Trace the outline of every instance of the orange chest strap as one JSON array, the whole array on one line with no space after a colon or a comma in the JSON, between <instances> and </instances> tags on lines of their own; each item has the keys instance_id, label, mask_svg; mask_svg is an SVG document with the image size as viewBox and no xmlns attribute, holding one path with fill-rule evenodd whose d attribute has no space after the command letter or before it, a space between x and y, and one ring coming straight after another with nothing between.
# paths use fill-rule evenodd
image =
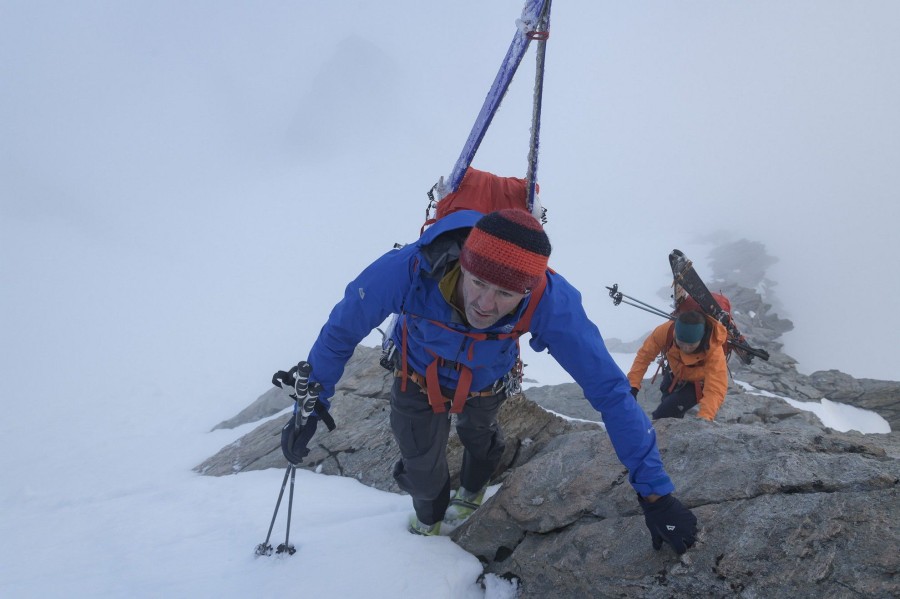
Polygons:
<instances>
[{"instance_id":1,"label":"orange chest strap","mask_svg":"<svg viewBox=\"0 0 900 599\"><path fill-rule=\"evenodd\" d=\"M441 392L437 369L438 363L443 361L439 358L431 362L426 370L426 391L430 405L435 413L442 413L446 411L446 401ZM463 365L458 365L459 376L451 405L450 413L455 414L461 413L468 398L472 380L472 370Z\"/></svg>"},{"instance_id":2,"label":"orange chest strap","mask_svg":"<svg viewBox=\"0 0 900 599\"><path fill-rule=\"evenodd\" d=\"M400 370L396 370L394 375L399 378L406 378L415 384L420 387L421 391L427 395L429 403L435 413L443 413L447 411L446 404L450 402L451 406L450 413L460 413L464 406L465 401L474 397L483 397L495 395L500 392L500 388L496 385L489 390L480 392L470 392L461 397L457 397L458 391L458 387L453 398L448 398L443 395L438 382L429 383L426 377L419 374L414 371L407 373L405 377ZM436 376L436 372L431 378L435 380ZM471 387L471 379L468 386Z\"/></svg>"}]
</instances>

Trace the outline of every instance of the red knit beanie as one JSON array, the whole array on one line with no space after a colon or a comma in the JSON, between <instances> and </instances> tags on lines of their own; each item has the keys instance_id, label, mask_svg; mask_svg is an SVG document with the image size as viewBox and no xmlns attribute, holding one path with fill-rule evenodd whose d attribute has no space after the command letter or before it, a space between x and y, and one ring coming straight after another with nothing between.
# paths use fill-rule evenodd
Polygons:
<instances>
[{"instance_id":1,"label":"red knit beanie","mask_svg":"<svg viewBox=\"0 0 900 599\"><path fill-rule=\"evenodd\" d=\"M549 240L540 223L528 212L518 209L504 209L484 216L475 225L462 248L459 261L463 268L477 277L505 289L525 294L539 283L547 268L551 247Z\"/></svg>"}]
</instances>

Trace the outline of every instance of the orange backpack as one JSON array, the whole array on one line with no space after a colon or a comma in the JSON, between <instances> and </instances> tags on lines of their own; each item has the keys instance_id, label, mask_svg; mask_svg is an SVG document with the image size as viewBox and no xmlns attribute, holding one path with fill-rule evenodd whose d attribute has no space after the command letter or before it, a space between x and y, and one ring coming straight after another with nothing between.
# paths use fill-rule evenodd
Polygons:
<instances>
[{"instance_id":1,"label":"orange backpack","mask_svg":"<svg viewBox=\"0 0 900 599\"><path fill-rule=\"evenodd\" d=\"M528 211L527 204L527 179L512 177L501 177L488 172L468 167L458 189L439 200L434 200L433 195L429 193L431 200L426 210L426 220L421 229L420 234L428 227L447 215L460 210L474 210L484 214L510 208L514 208ZM431 216L431 209L435 209L435 216ZM537 184L535 190L540 191Z\"/></svg>"}]
</instances>

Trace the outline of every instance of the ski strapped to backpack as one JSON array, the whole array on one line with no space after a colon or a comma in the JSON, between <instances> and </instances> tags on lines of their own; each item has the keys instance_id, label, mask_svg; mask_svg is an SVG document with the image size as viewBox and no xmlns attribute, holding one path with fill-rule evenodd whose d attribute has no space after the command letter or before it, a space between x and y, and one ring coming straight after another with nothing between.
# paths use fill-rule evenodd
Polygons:
<instances>
[{"instance_id":1,"label":"ski strapped to backpack","mask_svg":"<svg viewBox=\"0 0 900 599\"><path fill-rule=\"evenodd\" d=\"M691 310L698 310L709 316L693 298L686 296L675 310L670 313L621 292L617 283L606 287L609 291L609 295L613 300L615 306L623 303L662 317L674 321L679 313ZM769 355L767 351L749 346L744 340L743 336L738 333L738 338L734 337L732 331L726 326L728 337L723 347L724 352L727 360L731 355L730 350L734 348L751 356L756 356L768 361ZM723 294L711 294L721 306L725 306L724 312L730 320L730 302Z\"/></svg>"},{"instance_id":2,"label":"ski strapped to backpack","mask_svg":"<svg viewBox=\"0 0 900 599\"><path fill-rule=\"evenodd\" d=\"M618 289L618 284L614 284L612 287L606 286L615 306L624 303L667 319L671 321L667 330L666 341L657 358L658 367L650 380L652 385L661 371L667 370L672 373L673 379L668 389L669 393L673 392L682 380L676 377L669 366L668 359L668 353L674 344L674 322L679 314L696 308L688 307L668 313L658 308L625 294ZM728 336L722 346L726 364L730 356L731 342ZM703 381L693 382L698 400L703 397ZM721 298L722 304L730 308L730 303L724 295L715 294ZM708 328L704 335L703 341L708 344L711 332ZM707 319L712 320L710 316L704 315Z\"/></svg>"},{"instance_id":3,"label":"ski strapped to backpack","mask_svg":"<svg viewBox=\"0 0 900 599\"><path fill-rule=\"evenodd\" d=\"M516 33L461 152L446 180L442 176L428 192L429 203L426 209L425 221L420 230L420 237L427 228L449 214L462 210L472 210L484 214L508 208L522 209L535 217L537 221L546 224L546 214L537 197L539 188L536 182L546 41L549 37L550 0L525 0L525 5L518 20ZM531 130L528 157L527 178L501 177L471 167L472 161L529 45L535 39L538 43ZM436 412L445 411L445 401L451 401L451 412L460 412L469 393L473 374L467 366L437 356L426 370L423 381L421 375L408 372L406 350L407 328L404 318L401 334L402 365L399 374L404 392L409 378L413 378L429 395L429 402ZM518 351L518 338L528 330L531 316L539 301L546 284L546 273L540 284L533 290L523 316L509 334L463 333L474 341L469 350L470 360L476 341L515 338ZM446 400L440 391L437 372L438 366L458 368L458 383L452 400ZM392 334L398 319L396 314L383 338L381 365L392 368L397 348L393 347ZM511 387L521 386L522 359L517 358L516 365L508 376ZM443 323L429 321L438 326L449 328ZM407 318L416 316L405 311Z\"/></svg>"},{"instance_id":4,"label":"ski strapped to backpack","mask_svg":"<svg viewBox=\"0 0 900 599\"><path fill-rule=\"evenodd\" d=\"M754 356L767 361L770 354L765 350L751 347L738 329L730 313L730 302L722 294L712 294L695 270L692 263L680 250L675 249L668 255L673 276L674 298L676 303L675 314L691 309L695 305L705 314L720 322L728 332L728 343L744 364L750 364Z\"/></svg>"},{"instance_id":5,"label":"ski strapped to backpack","mask_svg":"<svg viewBox=\"0 0 900 599\"><path fill-rule=\"evenodd\" d=\"M691 311L697 311L702 313L706 317L712 318L701 308L698 302L689 296L684 296L680 301L676 301L675 309L673 313L673 317L677 318L680 314ZM726 314L729 322L733 323L730 300L721 293L711 293L713 299L724 313ZM722 345L722 349L727 362L731 355L733 347L730 342L732 334L726 325L726 331L728 331L728 336ZM674 328L674 323L668 333L668 340L667 347L671 347L673 342ZM712 319L721 322L714 318Z\"/></svg>"},{"instance_id":6,"label":"ski strapped to backpack","mask_svg":"<svg viewBox=\"0 0 900 599\"><path fill-rule=\"evenodd\" d=\"M551 0L525 0L525 4L516 25L516 32L461 152L446 181L442 176L429 193L432 198L435 191L439 199L457 191L478 149L531 41L538 41L531 132L528 159L526 209L532 213L536 194L535 183L537 176L537 165L546 41L549 37L549 25Z\"/></svg>"}]
</instances>

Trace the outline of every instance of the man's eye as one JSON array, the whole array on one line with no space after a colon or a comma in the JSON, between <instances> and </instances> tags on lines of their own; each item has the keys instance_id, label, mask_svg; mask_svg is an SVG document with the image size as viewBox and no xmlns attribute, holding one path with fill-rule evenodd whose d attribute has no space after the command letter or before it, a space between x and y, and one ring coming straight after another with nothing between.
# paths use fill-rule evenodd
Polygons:
<instances>
[{"instance_id":1,"label":"man's eye","mask_svg":"<svg viewBox=\"0 0 900 599\"><path fill-rule=\"evenodd\" d=\"M512 293L505 291L499 291L497 292L501 297L508 298L512 297Z\"/></svg>"},{"instance_id":2,"label":"man's eye","mask_svg":"<svg viewBox=\"0 0 900 599\"><path fill-rule=\"evenodd\" d=\"M484 282L477 279L473 279L473 284L478 287L485 287L486 285Z\"/></svg>"}]
</instances>

